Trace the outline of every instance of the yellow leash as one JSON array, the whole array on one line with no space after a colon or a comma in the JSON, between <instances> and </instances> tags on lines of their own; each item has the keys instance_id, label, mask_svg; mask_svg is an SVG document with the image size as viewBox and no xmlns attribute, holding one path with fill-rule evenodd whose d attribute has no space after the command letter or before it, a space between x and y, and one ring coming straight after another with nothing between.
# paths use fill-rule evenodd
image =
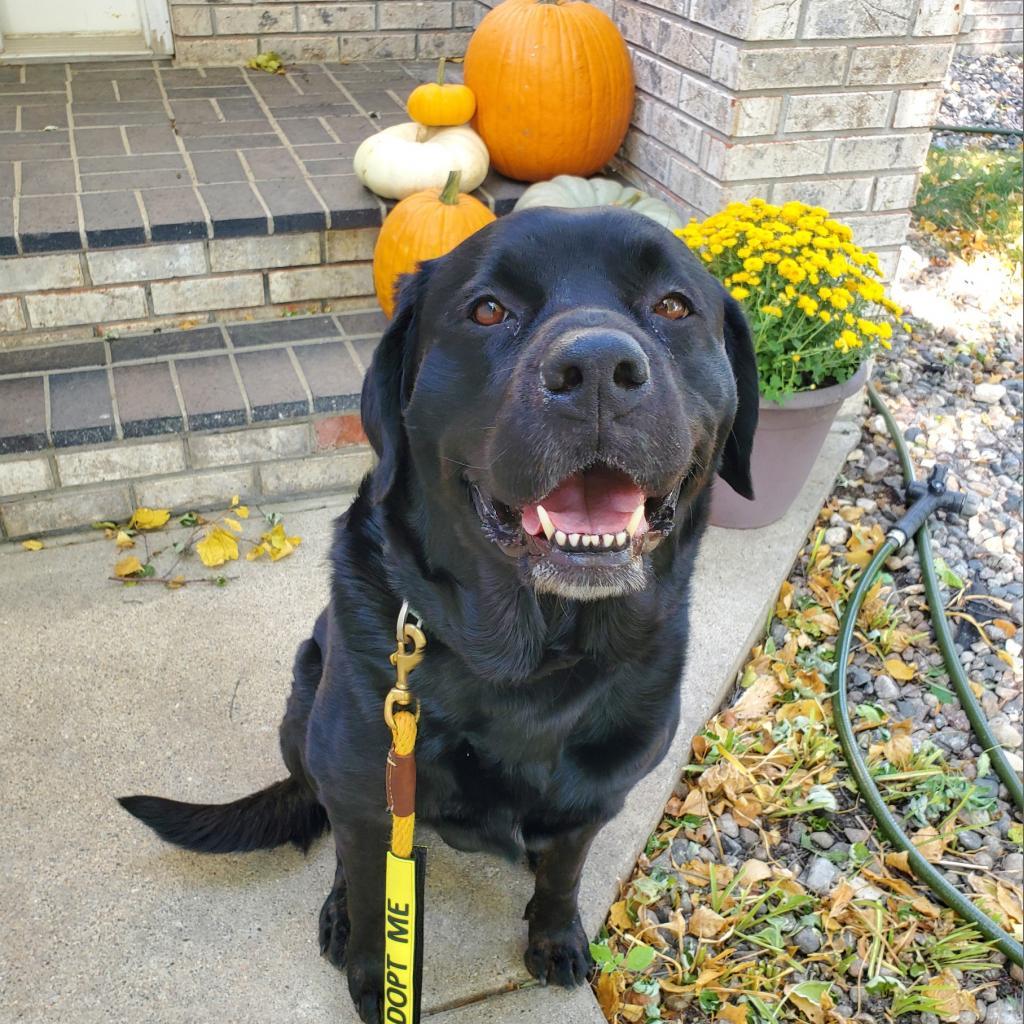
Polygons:
<instances>
[{"instance_id":1,"label":"yellow leash","mask_svg":"<svg viewBox=\"0 0 1024 1024\"><path fill-rule=\"evenodd\" d=\"M420 707L408 687L408 675L423 659L426 639L418 619L416 624L407 621L410 613L408 602L404 602L399 614L396 633L397 649L389 658L396 671L396 682L384 701L384 717L392 735L392 744L387 757L386 786L388 809L392 816L391 844L387 854L385 912L384 1019L387 1024L418 1024L420 1011L423 941L423 891L425 875L425 850L414 847L416 771L414 753Z\"/></svg>"}]
</instances>

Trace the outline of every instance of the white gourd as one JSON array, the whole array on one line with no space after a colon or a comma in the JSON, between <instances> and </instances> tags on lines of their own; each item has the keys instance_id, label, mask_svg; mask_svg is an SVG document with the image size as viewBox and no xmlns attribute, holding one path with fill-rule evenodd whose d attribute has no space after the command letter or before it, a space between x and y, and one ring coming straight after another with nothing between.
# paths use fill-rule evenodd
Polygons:
<instances>
[{"instance_id":1,"label":"white gourd","mask_svg":"<svg viewBox=\"0 0 1024 1024\"><path fill-rule=\"evenodd\" d=\"M489 165L489 155L483 140L468 126L432 128L409 121L386 128L363 141L357 150L353 162L355 174L362 184L381 197L401 199L426 188L443 187L451 170L461 170L461 191L468 193L478 187L486 176Z\"/></svg>"}]
</instances>

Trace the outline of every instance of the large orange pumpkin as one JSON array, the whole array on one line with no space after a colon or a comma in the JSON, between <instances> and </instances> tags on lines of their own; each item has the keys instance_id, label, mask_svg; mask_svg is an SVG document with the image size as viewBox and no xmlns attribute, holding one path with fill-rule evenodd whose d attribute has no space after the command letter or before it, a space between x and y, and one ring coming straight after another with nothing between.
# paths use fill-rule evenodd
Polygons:
<instances>
[{"instance_id":1,"label":"large orange pumpkin","mask_svg":"<svg viewBox=\"0 0 1024 1024\"><path fill-rule=\"evenodd\" d=\"M504 175L524 181L539 181L561 174L587 176L600 170L615 154L629 126L634 100L634 85L631 62L625 42L613 22L600 9L580 0L505 0L486 15L471 38L465 57L463 77L476 96L477 113L473 123L490 151L492 165Z\"/></svg>"},{"instance_id":2,"label":"large orange pumpkin","mask_svg":"<svg viewBox=\"0 0 1024 1024\"><path fill-rule=\"evenodd\" d=\"M392 316L395 300L395 286L400 275L413 272L420 262L444 255L482 227L495 220L495 215L483 204L472 196L459 192L461 171L452 171L443 189L431 188L414 193L399 202L385 219L375 246L373 264L374 285L379 303L388 317Z\"/></svg>"}]
</instances>

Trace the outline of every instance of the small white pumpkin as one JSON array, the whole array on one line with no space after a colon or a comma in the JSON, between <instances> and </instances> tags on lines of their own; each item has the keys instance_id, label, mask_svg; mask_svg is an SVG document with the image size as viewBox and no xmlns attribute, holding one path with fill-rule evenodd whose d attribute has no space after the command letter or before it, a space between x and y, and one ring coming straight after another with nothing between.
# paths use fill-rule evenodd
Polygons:
<instances>
[{"instance_id":1,"label":"small white pumpkin","mask_svg":"<svg viewBox=\"0 0 1024 1024\"><path fill-rule=\"evenodd\" d=\"M461 171L462 192L471 192L483 182L489 166L489 155L483 140L467 125L435 128L409 122L388 127L364 140L356 151L353 162L355 174L362 184L381 197L400 199L427 188L443 188L450 172L457 170Z\"/></svg>"},{"instance_id":2,"label":"small white pumpkin","mask_svg":"<svg viewBox=\"0 0 1024 1024\"><path fill-rule=\"evenodd\" d=\"M514 210L540 206L571 208L583 208L610 205L624 207L651 218L672 231L681 228L685 225L678 212L670 205L637 189L606 178L585 178L567 175L559 175L549 180L531 185L521 196L515 205Z\"/></svg>"}]
</instances>

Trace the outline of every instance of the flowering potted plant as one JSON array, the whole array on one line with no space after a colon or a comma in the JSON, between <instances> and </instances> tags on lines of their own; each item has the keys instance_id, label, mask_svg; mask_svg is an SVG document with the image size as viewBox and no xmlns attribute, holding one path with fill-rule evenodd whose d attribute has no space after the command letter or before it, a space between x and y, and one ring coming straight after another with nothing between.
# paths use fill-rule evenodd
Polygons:
<instances>
[{"instance_id":1,"label":"flowering potted plant","mask_svg":"<svg viewBox=\"0 0 1024 1024\"><path fill-rule=\"evenodd\" d=\"M745 308L758 360L761 395L759 422L753 445L752 474L755 496L753 503L734 493L724 481L716 480L712 498L711 523L738 528L760 527L781 518L803 486L842 402L861 388L868 377L869 357L879 348L891 348L892 320L903 311L884 294L877 256L854 245L851 227L830 218L826 210L793 201L779 207L754 198L748 203L734 203L702 222L693 222L676 232Z\"/></svg>"}]
</instances>

